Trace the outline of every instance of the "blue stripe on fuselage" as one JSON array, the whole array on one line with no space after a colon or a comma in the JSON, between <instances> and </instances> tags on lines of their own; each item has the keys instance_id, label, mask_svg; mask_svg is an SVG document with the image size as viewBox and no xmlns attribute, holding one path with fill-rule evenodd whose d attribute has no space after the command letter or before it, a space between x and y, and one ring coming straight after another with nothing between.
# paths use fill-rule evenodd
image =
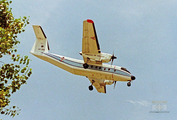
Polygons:
<instances>
[{"instance_id":1,"label":"blue stripe on fuselage","mask_svg":"<svg viewBox=\"0 0 177 120\"><path fill-rule=\"evenodd\" d=\"M86 69L88 69L100 71L112 73L126 76L130 77L131 75L123 71L119 71L121 70L105 67L92 65L88 65L90 66ZM83 63L80 63L69 60L63 57L60 57L56 55L49 53L42 53L57 60L68 65L70 65L76 67L83 68Z\"/></svg>"}]
</instances>

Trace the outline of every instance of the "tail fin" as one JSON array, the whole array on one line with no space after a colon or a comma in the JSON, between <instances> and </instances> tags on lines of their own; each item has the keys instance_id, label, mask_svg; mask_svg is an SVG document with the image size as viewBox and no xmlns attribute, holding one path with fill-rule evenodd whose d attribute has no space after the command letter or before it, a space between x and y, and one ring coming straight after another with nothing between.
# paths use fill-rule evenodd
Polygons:
<instances>
[{"instance_id":1,"label":"tail fin","mask_svg":"<svg viewBox=\"0 0 177 120\"><path fill-rule=\"evenodd\" d=\"M33 25L33 28L37 39L36 40L32 48L31 53L33 54L42 55L42 52L46 52L47 53L49 49L49 45L47 39L47 38L43 30L42 31L42 27L37 25Z\"/></svg>"}]
</instances>

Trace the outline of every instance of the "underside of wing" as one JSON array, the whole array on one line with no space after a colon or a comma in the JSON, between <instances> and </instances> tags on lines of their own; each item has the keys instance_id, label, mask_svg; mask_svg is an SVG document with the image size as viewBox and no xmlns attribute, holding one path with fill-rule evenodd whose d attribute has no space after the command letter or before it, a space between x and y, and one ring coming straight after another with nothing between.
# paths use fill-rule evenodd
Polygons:
<instances>
[{"instance_id":1,"label":"underside of wing","mask_svg":"<svg viewBox=\"0 0 177 120\"><path fill-rule=\"evenodd\" d=\"M101 53L100 48L97 37L96 30L94 24L94 22L93 21L88 19L88 20L83 21L83 32L82 47L82 53L98 54Z\"/></svg>"},{"instance_id":2,"label":"underside of wing","mask_svg":"<svg viewBox=\"0 0 177 120\"><path fill-rule=\"evenodd\" d=\"M98 92L102 93L106 93L106 83L105 85L102 81L104 80L99 79L101 80L95 79L93 79L89 78L89 79L92 84L97 90Z\"/></svg>"}]
</instances>

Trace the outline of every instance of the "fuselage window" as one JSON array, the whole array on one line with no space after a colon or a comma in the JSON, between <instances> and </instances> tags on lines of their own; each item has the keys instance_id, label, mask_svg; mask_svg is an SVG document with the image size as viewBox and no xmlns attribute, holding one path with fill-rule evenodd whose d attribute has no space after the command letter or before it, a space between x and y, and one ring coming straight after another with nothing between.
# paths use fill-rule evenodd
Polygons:
<instances>
[{"instance_id":1,"label":"fuselage window","mask_svg":"<svg viewBox=\"0 0 177 120\"><path fill-rule=\"evenodd\" d=\"M129 73L130 73L126 68L122 67L121 66L121 70L123 70Z\"/></svg>"}]
</instances>

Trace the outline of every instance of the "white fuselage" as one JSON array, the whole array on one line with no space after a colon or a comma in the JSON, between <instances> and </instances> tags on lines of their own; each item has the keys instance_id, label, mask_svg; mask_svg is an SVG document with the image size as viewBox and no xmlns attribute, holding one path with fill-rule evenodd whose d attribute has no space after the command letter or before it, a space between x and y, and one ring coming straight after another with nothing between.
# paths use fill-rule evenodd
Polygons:
<instances>
[{"instance_id":1,"label":"white fuselage","mask_svg":"<svg viewBox=\"0 0 177 120\"><path fill-rule=\"evenodd\" d=\"M108 84L112 84L114 80L115 81L131 81L131 77L132 75L128 72L124 70L121 69L121 67L117 66L103 64L101 65L88 65L90 66L86 69L83 68L84 61L83 60L79 60L63 56L50 53L48 53L36 54L31 52L32 54L41 59L51 63L52 64L61 68L71 73L76 75L85 76L89 78L95 78L104 80L108 80L109 81L104 81Z\"/></svg>"}]
</instances>

